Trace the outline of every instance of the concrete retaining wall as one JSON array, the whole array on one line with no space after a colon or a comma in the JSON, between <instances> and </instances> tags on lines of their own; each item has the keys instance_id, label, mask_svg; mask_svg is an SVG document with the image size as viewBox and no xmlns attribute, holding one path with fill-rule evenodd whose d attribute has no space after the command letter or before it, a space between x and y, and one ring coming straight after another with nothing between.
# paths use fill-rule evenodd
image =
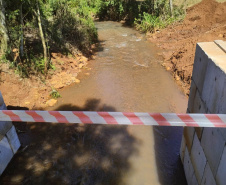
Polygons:
<instances>
[{"instance_id":1,"label":"concrete retaining wall","mask_svg":"<svg viewBox=\"0 0 226 185\"><path fill-rule=\"evenodd\" d=\"M218 128L185 128L181 148L181 159L184 165L184 168L188 185L213 185L217 184L222 185L226 185L226 129ZM187 112L192 113L226 113L226 42L220 41L214 41L216 42L199 43L197 44L195 58L191 87Z\"/></svg>"},{"instance_id":2,"label":"concrete retaining wall","mask_svg":"<svg viewBox=\"0 0 226 185\"><path fill-rule=\"evenodd\" d=\"M16 153L20 146L20 144L15 128L12 124L12 122L0 122L0 175L1 175L12 158L15 153ZM1 92L0 93L0 110L6 110L6 106L4 103L3 98Z\"/></svg>"}]
</instances>

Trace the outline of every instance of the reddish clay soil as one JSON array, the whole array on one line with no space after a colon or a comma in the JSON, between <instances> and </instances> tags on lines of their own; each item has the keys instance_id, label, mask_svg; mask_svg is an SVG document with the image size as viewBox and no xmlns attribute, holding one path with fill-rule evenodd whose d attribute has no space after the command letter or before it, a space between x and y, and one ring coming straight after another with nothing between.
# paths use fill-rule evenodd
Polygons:
<instances>
[{"instance_id":1,"label":"reddish clay soil","mask_svg":"<svg viewBox=\"0 0 226 185\"><path fill-rule=\"evenodd\" d=\"M29 109L43 109L48 106L52 106L58 101L50 98L50 94L53 88L57 90L69 85L73 83L78 83L81 81L77 77L78 73L84 68L86 68L86 66L88 59L80 54L73 56L65 56L61 54L57 53L51 53L52 57L51 60L56 69L54 70L50 70L46 80L42 79L45 77L32 75L31 74L30 78L21 78L19 75L15 74L15 69L9 69L9 64L4 63L0 63L0 90L3 96L6 105L14 106L19 107L25 107Z\"/></svg>"},{"instance_id":2,"label":"reddish clay soil","mask_svg":"<svg viewBox=\"0 0 226 185\"><path fill-rule=\"evenodd\" d=\"M163 54L165 61L162 65L168 70L172 71L174 77L183 88L186 95L189 95L189 90L190 86L193 67L194 58L196 45L197 42L208 42L216 40L222 40L226 41L226 2L222 3L219 3L213 0L203 0L202 2L194 6L187 9L187 13L185 18L183 22L174 24L148 38L158 46L164 50Z\"/></svg>"}]
</instances>

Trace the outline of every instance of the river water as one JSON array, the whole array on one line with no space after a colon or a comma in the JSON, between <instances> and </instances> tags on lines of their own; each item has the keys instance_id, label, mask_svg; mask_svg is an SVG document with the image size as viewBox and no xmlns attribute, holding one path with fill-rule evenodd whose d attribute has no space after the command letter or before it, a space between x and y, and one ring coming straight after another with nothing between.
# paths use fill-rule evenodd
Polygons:
<instances>
[{"instance_id":1,"label":"river water","mask_svg":"<svg viewBox=\"0 0 226 185\"><path fill-rule=\"evenodd\" d=\"M161 60L156 53L161 52L152 44L146 40L145 36L132 29L115 22L99 22L95 24L97 25L100 43L97 54L96 59L90 62L87 70L79 76L81 83L70 87L60 91L62 98L52 110L76 110L99 111L150 112L167 112L186 113L187 99L182 93L173 80L172 76L162 68L160 64ZM113 126L99 126L99 129L104 131L106 127L110 130L105 131L102 139L109 140L109 147L112 147L113 152L112 157L101 155L105 160L102 165L108 165L119 179L116 184L139 185L177 184L179 185L186 184L182 166L179 157L179 151L182 133L182 128L178 128L142 126L129 126L123 127L122 132ZM109 179L113 178L110 174L108 183L116 182ZM113 159L116 154L123 159ZM123 152L128 156L118 153ZM94 126L89 126L95 130ZM100 184L105 184L103 180ZM122 135L125 131L127 133Z\"/></svg>"},{"instance_id":2,"label":"river water","mask_svg":"<svg viewBox=\"0 0 226 185\"><path fill-rule=\"evenodd\" d=\"M183 168L180 161L179 152L183 128L176 127L131 126L109 125L56 124L52 123L19 123L20 129L27 133L19 133L23 148L14 158L0 178L0 184L7 185L18 185L22 184L31 185L49 184L58 185L159 185L182 185L186 184ZM100 43L95 60L89 62L88 68L77 77L82 80L80 84L76 84L59 91L62 96L51 110L117 111L132 112L167 112L186 113L187 99L174 82L172 76L160 66L161 60L157 54L159 50L146 40L145 36L132 29L115 22L99 22L95 24L98 29Z\"/></svg>"}]
</instances>

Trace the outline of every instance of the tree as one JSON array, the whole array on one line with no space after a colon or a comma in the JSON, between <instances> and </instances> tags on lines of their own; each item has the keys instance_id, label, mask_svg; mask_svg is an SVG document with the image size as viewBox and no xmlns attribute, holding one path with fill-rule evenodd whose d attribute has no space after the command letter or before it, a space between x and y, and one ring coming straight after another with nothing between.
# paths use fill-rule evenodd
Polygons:
<instances>
[{"instance_id":1,"label":"tree","mask_svg":"<svg viewBox=\"0 0 226 185\"><path fill-rule=\"evenodd\" d=\"M20 24L21 29L20 32L21 30L20 37L20 47L19 51L20 55L20 58L23 62L24 54L24 40L23 25L23 1L21 1L20 6L20 22L21 26Z\"/></svg>"},{"instance_id":2,"label":"tree","mask_svg":"<svg viewBox=\"0 0 226 185\"><path fill-rule=\"evenodd\" d=\"M9 38L6 26L5 15L5 4L4 0L0 0L0 29L1 45L1 54L5 54L6 50L7 52L8 46Z\"/></svg>"},{"instance_id":3,"label":"tree","mask_svg":"<svg viewBox=\"0 0 226 185\"><path fill-rule=\"evenodd\" d=\"M36 7L37 11L35 11L35 13L37 17L39 29L41 39L43 48L44 59L45 67L44 71L46 75L47 71L48 64L47 49L46 42L42 26L41 16L40 11L39 2L40 1L36 0Z\"/></svg>"},{"instance_id":4,"label":"tree","mask_svg":"<svg viewBox=\"0 0 226 185\"><path fill-rule=\"evenodd\" d=\"M171 18L173 15L173 4L172 0L169 0L170 12Z\"/></svg>"}]
</instances>

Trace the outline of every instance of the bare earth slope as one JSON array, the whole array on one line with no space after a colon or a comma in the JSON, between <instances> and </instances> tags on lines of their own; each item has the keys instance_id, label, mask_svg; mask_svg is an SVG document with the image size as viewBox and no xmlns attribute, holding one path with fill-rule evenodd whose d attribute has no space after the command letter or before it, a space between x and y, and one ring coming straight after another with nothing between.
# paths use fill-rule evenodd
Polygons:
<instances>
[{"instance_id":1,"label":"bare earth slope","mask_svg":"<svg viewBox=\"0 0 226 185\"><path fill-rule=\"evenodd\" d=\"M172 25L165 29L157 33L150 38L151 41L157 44L160 48L164 49L163 55L165 59L165 63L163 64L167 70L171 70L175 78L182 86L184 90L185 94L189 95L189 91L192 73L195 52L196 42L207 42L217 40L226 40L226 2L222 3L219 3L213 0L204 0L196 5L187 9L187 14L183 22Z\"/></svg>"},{"instance_id":2,"label":"bare earth slope","mask_svg":"<svg viewBox=\"0 0 226 185\"><path fill-rule=\"evenodd\" d=\"M3 96L4 100L7 105L18 107L25 107L31 109L44 109L45 107L52 106L58 101L50 98L50 94L53 89L57 90L69 85L73 83L77 83L81 82L77 78L78 73L83 69L81 68L86 68L87 61L88 59L80 54L79 56L66 56L59 53L51 53L52 57L51 59L54 66L55 66L55 70L50 70L46 80L43 80L41 76L37 75L31 75L30 78L22 78L17 74L15 73L15 69L10 69L8 63L0 63L0 90Z\"/></svg>"}]
</instances>

